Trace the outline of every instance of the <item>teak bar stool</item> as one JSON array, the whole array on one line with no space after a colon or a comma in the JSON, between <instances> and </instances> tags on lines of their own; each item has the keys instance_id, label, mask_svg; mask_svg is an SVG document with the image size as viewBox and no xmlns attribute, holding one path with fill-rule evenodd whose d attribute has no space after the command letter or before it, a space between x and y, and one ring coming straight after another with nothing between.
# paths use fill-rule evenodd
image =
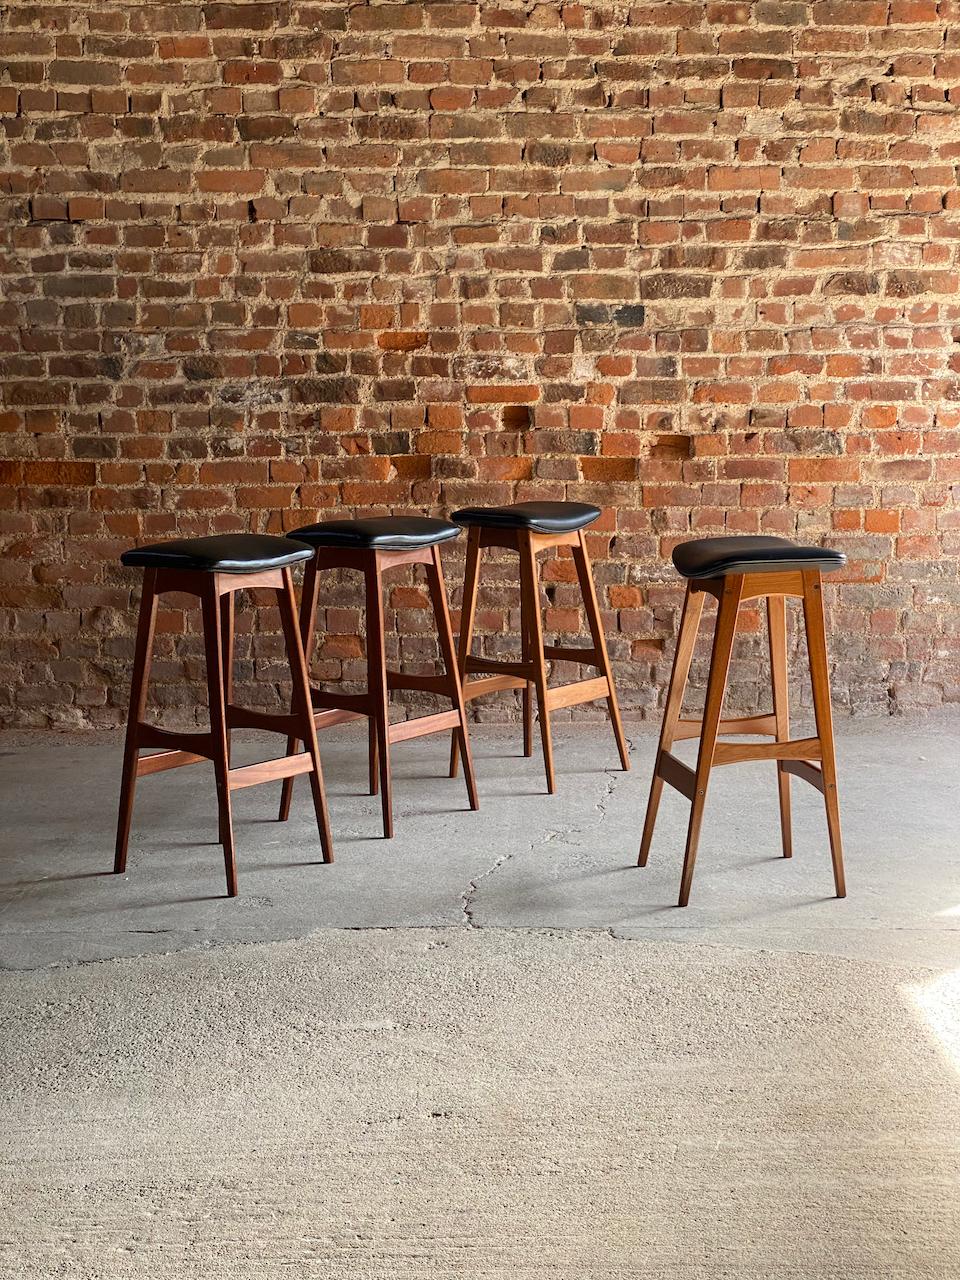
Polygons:
<instances>
[{"instance_id":1,"label":"teak bar stool","mask_svg":"<svg viewBox=\"0 0 960 1280\"><path fill-rule=\"evenodd\" d=\"M518 688L523 690L524 756L532 756L532 689L536 693L548 793L556 792L549 714L551 710L606 698L623 770L629 770L629 761L593 578L583 530L602 514L596 506L574 502L544 501L493 507L464 508L453 513L452 519L469 530L459 640L459 666L466 701L493 691ZM473 657L471 650L478 589L481 550L486 547L503 547L519 552L522 649L521 662L509 662ZM563 546L571 546L593 644L589 649L544 645L537 554ZM547 686L546 661L569 661L598 668L600 676L553 688ZM457 773L458 749L455 739L451 750L451 777ZM468 673L482 677L467 683Z\"/></svg>"},{"instance_id":2,"label":"teak bar stool","mask_svg":"<svg viewBox=\"0 0 960 1280\"><path fill-rule=\"evenodd\" d=\"M441 543L459 536L459 527L446 521L414 516L398 516L324 522L297 529L290 535L315 550L304 576L300 621L304 649L309 660L314 644L320 571L334 569L353 569L364 573L366 590L367 691L358 694L330 693L314 688L311 692L316 728L367 717L369 725L369 794L377 794L379 775L384 837L393 837L390 744L452 728L464 754L466 782L470 808L477 810L478 801L439 548ZM386 657L382 576L390 569L409 564L424 564L435 617L444 674L417 675L387 670ZM454 709L391 724L389 720L389 691L414 690L449 698ZM287 819L292 791L292 777L284 783L279 819ZM294 750L293 736L287 750Z\"/></svg>"},{"instance_id":3,"label":"teak bar stool","mask_svg":"<svg viewBox=\"0 0 960 1280\"><path fill-rule=\"evenodd\" d=\"M692 801L679 899L681 908L689 899L707 789L712 766L767 759L777 763L783 857L791 858L790 774L809 782L824 795L837 898L845 896L834 743L822 592L822 572L840 569L847 561L840 551L798 545L779 537L743 536L702 539L680 544L673 552L674 566L688 582L637 865L646 865L664 781ZM773 713L725 720L721 715L731 654L741 602L766 598L772 675ZM788 700L786 598L799 597L803 602L817 735L807 739L790 740ZM708 593L719 601L703 719L681 719L682 704L705 597ZM674 741L695 737L700 739L696 769L691 769L670 753ZM718 743L720 735L770 735L775 743Z\"/></svg>"},{"instance_id":4,"label":"teak bar stool","mask_svg":"<svg viewBox=\"0 0 960 1280\"><path fill-rule=\"evenodd\" d=\"M125 747L114 872L125 871L136 778L210 759L215 767L219 814L219 838L224 851L228 896L237 895L237 876L231 809L231 791L307 772L310 776L324 862L332 862L333 854L320 760L310 709L306 666L298 629L291 566L311 558L310 548L286 538L252 534L227 534L164 542L127 551L120 557L123 565L145 569L139 617ZM170 591L198 596L202 611L211 728L208 732L167 732L143 722L159 596ZM242 709L233 704L233 631L235 591L256 588L276 591L293 685L292 710L287 716ZM257 728L300 737L306 744L306 752L241 767L230 767L230 731L235 728ZM140 757L140 748L161 748L160 752Z\"/></svg>"}]
</instances>

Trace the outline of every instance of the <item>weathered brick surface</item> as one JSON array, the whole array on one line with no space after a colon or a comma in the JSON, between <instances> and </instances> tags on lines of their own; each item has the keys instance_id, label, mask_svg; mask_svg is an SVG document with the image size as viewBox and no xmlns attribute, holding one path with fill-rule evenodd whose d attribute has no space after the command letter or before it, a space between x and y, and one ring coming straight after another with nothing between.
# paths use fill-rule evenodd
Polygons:
<instances>
[{"instance_id":1,"label":"weathered brick surface","mask_svg":"<svg viewBox=\"0 0 960 1280\"><path fill-rule=\"evenodd\" d=\"M3 606L2 716L24 724L116 721L125 697L137 583L115 560L131 541L242 528L274 530L349 509L442 511L468 503L550 496L596 500L606 513L590 539L626 708L647 715L665 679L680 596L666 558L675 540L715 532L774 532L842 546L852 563L831 607L836 702L855 707L934 705L958 697L960 410L960 195L960 0L637 0L632 4L402 3L14 3L0 21L0 375L0 589ZM351 680L360 669L359 592L347 581L326 594L319 671ZM161 616L157 692L175 714L202 659L183 612ZM389 597L393 649L415 664L436 654L422 592L401 575ZM518 616L506 557L489 575L478 620L489 654L515 651ZM241 613L241 670L270 699L281 670L273 616ZM571 561L545 566L551 631L580 625ZM763 671L761 622L736 660L734 701L751 702ZM450 585L460 585L457 550L447 558ZM503 699L482 714L510 714Z\"/></svg>"}]
</instances>

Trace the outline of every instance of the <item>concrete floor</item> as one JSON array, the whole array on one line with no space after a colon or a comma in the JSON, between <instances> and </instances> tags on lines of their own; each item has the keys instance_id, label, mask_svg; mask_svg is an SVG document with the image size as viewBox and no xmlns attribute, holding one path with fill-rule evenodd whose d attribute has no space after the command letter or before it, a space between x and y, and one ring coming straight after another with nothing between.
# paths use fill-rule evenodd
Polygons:
<instances>
[{"instance_id":1,"label":"concrete floor","mask_svg":"<svg viewBox=\"0 0 960 1280\"><path fill-rule=\"evenodd\" d=\"M110 873L121 746L118 735L7 735L0 743L3 856L0 860L0 1275L11 1280L327 1280L839 1280L950 1280L960 1274L960 874L958 847L960 717L840 723L839 754L849 898L834 899L821 796L795 781L795 858L781 859L772 765L720 769L711 787L691 907L675 907L688 804L667 793L648 869L634 867L655 744L652 732L634 734L632 772L621 774L607 726L556 725L559 795L544 795L541 761L520 758L518 729L480 729L473 735L482 811L469 813L462 781L443 778L447 742L428 738L395 749L396 839L380 839L378 804L365 790L364 738L348 729L322 737L337 861L324 867L302 778L289 825L275 823L276 785L236 795L241 897L225 899L211 768L203 765L141 780L128 874ZM266 754L251 734L237 757Z\"/></svg>"},{"instance_id":2,"label":"concrete floor","mask_svg":"<svg viewBox=\"0 0 960 1280\"><path fill-rule=\"evenodd\" d=\"M960 985L920 970L844 959L702 945L621 941L599 931L453 928L319 931L303 939L4 974L0 1074L0 1271L4 1280L569 1280L954 1280L960 1273Z\"/></svg>"},{"instance_id":3,"label":"concrete floor","mask_svg":"<svg viewBox=\"0 0 960 1280\"><path fill-rule=\"evenodd\" d=\"M240 898L226 901L211 768L201 765L140 780L127 874L110 874L122 739L116 735L7 734L0 738L0 792L5 850L0 867L0 967L25 968L171 951L189 947L296 938L320 928L394 928L407 926L536 927L609 930L618 937L806 952L912 965L960 966L960 865L956 859L960 795L960 716L940 715L923 720L846 720L838 725L840 783L849 897L834 900L821 797L799 780L794 781L795 857L781 859L772 765L739 765L716 771L711 787L690 907L675 908L688 805L667 788L648 868L634 867L655 745L652 731L633 732L631 773L620 773L612 737L605 725L556 724L558 795L545 795L540 758L522 759L517 728L477 728L473 738L482 809L469 812L462 782L445 778L446 741L434 737L394 748L396 838L379 838L379 802L365 794L365 741L352 727L330 731L321 740L337 859L331 867L315 864L319 849L307 784L300 779L289 824L274 821L278 786L249 788L235 795ZM251 760L275 750L275 740L239 733L237 757Z\"/></svg>"}]
</instances>

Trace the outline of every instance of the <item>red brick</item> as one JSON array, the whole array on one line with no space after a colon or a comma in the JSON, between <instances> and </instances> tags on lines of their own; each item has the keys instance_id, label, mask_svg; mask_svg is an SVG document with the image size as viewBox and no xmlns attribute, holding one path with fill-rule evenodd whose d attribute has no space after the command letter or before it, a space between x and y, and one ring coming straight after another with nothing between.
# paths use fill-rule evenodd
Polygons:
<instances>
[{"instance_id":1,"label":"red brick","mask_svg":"<svg viewBox=\"0 0 960 1280\"><path fill-rule=\"evenodd\" d=\"M316 106L316 91L308 86L286 86L280 88L278 101L280 112L293 115L312 113Z\"/></svg>"},{"instance_id":2,"label":"red brick","mask_svg":"<svg viewBox=\"0 0 960 1280\"><path fill-rule=\"evenodd\" d=\"M92 196L79 196L70 198L68 202L68 213L71 221L76 221L92 219L102 219L104 215L104 202L101 198Z\"/></svg>"},{"instance_id":3,"label":"red brick","mask_svg":"<svg viewBox=\"0 0 960 1280\"><path fill-rule=\"evenodd\" d=\"M867 532L880 533L898 533L900 528L900 516L897 511L877 510L869 510L864 513L864 527Z\"/></svg>"},{"instance_id":4,"label":"red brick","mask_svg":"<svg viewBox=\"0 0 960 1280\"><path fill-rule=\"evenodd\" d=\"M68 202L48 196L35 196L31 201L31 215L36 220L68 220Z\"/></svg>"},{"instance_id":5,"label":"red brick","mask_svg":"<svg viewBox=\"0 0 960 1280\"><path fill-rule=\"evenodd\" d=\"M772 166L711 167L708 176L709 189L718 191L757 190L775 190L781 185L781 172L779 168Z\"/></svg>"},{"instance_id":6,"label":"red brick","mask_svg":"<svg viewBox=\"0 0 960 1280\"><path fill-rule=\"evenodd\" d=\"M466 88L455 88L444 86L433 90L430 95L430 105L434 110L443 111L458 111L469 107L473 101L473 90Z\"/></svg>"},{"instance_id":7,"label":"red brick","mask_svg":"<svg viewBox=\"0 0 960 1280\"><path fill-rule=\"evenodd\" d=\"M280 10L275 0L253 4L245 0L243 3L206 3L203 10L205 26L210 30L268 31L277 26L280 18Z\"/></svg>"},{"instance_id":8,"label":"red brick","mask_svg":"<svg viewBox=\"0 0 960 1280\"><path fill-rule=\"evenodd\" d=\"M428 344L429 336L426 332L402 331L395 332L385 332L378 335L377 344L382 350L401 351L410 351L422 348Z\"/></svg>"},{"instance_id":9,"label":"red brick","mask_svg":"<svg viewBox=\"0 0 960 1280\"><path fill-rule=\"evenodd\" d=\"M530 403L540 399L540 388L535 385L488 386L469 386L466 391L466 397L468 402L476 404L499 403Z\"/></svg>"},{"instance_id":10,"label":"red brick","mask_svg":"<svg viewBox=\"0 0 960 1280\"><path fill-rule=\"evenodd\" d=\"M24 484L35 486L89 486L96 482L96 465L90 462L56 461L28 461L22 463L22 479Z\"/></svg>"},{"instance_id":11,"label":"red brick","mask_svg":"<svg viewBox=\"0 0 960 1280\"><path fill-rule=\"evenodd\" d=\"M211 45L209 39L203 36L164 37L158 41L158 51L161 59L196 59L209 57L211 53Z\"/></svg>"},{"instance_id":12,"label":"red brick","mask_svg":"<svg viewBox=\"0 0 960 1280\"><path fill-rule=\"evenodd\" d=\"M282 74L280 64L275 62L252 59L239 59L226 62L222 67L223 82L228 85L264 84L268 85L279 84Z\"/></svg>"},{"instance_id":13,"label":"red brick","mask_svg":"<svg viewBox=\"0 0 960 1280\"><path fill-rule=\"evenodd\" d=\"M200 191L245 194L252 195L258 193L263 187L266 175L262 170L241 169L231 170L203 170L197 176L197 185Z\"/></svg>"}]
</instances>

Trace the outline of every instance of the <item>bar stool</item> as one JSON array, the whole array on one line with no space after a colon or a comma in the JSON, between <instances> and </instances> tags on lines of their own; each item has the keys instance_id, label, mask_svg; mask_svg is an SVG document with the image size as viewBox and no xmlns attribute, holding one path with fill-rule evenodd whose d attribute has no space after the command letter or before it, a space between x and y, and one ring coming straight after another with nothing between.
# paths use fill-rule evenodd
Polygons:
<instances>
[{"instance_id":1,"label":"bar stool","mask_svg":"<svg viewBox=\"0 0 960 1280\"><path fill-rule=\"evenodd\" d=\"M489 692L518 688L523 691L524 756L532 756L532 689L536 693L548 793L556 792L549 711L606 698L622 767L629 770L629 758L583 529L600 517L599 507L575 502L549 501L519 503L500 507L472 507L453 512L452 520L469 529L464 583L458 658L464 698L468 701ZM481 550L486 547L502 547L517 551L520 558L520 588L522 657L519 663L480 658L470 655L478 589ZM537 554L563 546L571 546L593 645L584 649L544 645ZM569 661L599 669L600 676L552 688L547 687L546 661ZM458 766L457 741L452 742L450 772L454 777ZM478 674L481 678L467 683L467 674Z\"/></svg>"},{"instance_id":2,"label":"bar stool","mask_svg":"<svg viewBox=\"0 0 960 1280\"><path fill-rule=\"evenodd\" d=\"M141 776L210 760L215 767L219 817L219 840L223 847L228 896L237 896L237 875L230 795L236 789L303 773L309 773L324 862L333 862L333 851L318 748L310 710L306 667L297 624L291 566L311 558L310 548L286 538L252 534L226 534L192 539L175 540L129 550L120 557L123 565L144 570L123 766L114 872L125 871L136 780ZM211 728L206 732L169 732L143 722L151 663L158 597L171 591L199 597L202 613ZM233 644L234 594L241 589L273 589L276 594L293 684L292 711L287 715L269 714L233 706ZM230 768L230 730L251 727L289 735L295 732L307 744L305 752L242 767ZM160 748L160 752L140 757L141 747Z\"/></svg>"},{"instance_id":3,"label":"bar stool","mask_svg":"<svg viewBox=\"0 0 960 1280\"><path fill-rule=\"evenodd\" d=\"M313 548L313 557L305 569L299 629L308 661L313 649L321 570L350 568L364 573L366 593L367 690L358 694L329 693L315 688L310 690L316 728L367 717L370 795L380 790L384 838L393 837L390 744L452 728L464 755L467 792L471 809L479 808L467 730L463 696L457 668L439 545L459 535L459 527L446 521L414 516L329 521L299 528L289 535ZM425 564L445 673L430 675L415 675L387 670L382 581L384 572L408 564ZM398 689L426 692L450 699L454 709L391 724L389 720L389 692ZM279 819L288 817L293 781L290 777L284 782ZM293 751L295 743L292 735L287 750Z\"/></svg>"},{"instance_id":4,"label":"bar stool","mask_svg":"<svg viewBox=\"0 0 960 1280\"><path fill-rule=\"evenodd\" d=\"M646 865L664 781L678 790L692 802L678 905L688 905L707 789L712 767L744 761L771 760L777 763L783 857L791 858L790 775L796 776L815 786L824 796L837 898L845 896L833 729L822 591L822 573L842 568L847 558L839 551L798 545L780 537L743 536L700 539L681 544L673 550L673 565L688 582L638 860L640 867ZM751 599L766 599L773 696L773 713L724 720L721 715L740 604ZM790 740L788 700L786 598L802 598L817 732L815 737ZM703 720L681 718L682 702L706 594L717 598L718 608ZM700 739L696 769L691 769L670 753L674 741L696 737ZM718 735L770 735L775 743L743 744L718 743Z\"/></svg>"}]
</instances>

